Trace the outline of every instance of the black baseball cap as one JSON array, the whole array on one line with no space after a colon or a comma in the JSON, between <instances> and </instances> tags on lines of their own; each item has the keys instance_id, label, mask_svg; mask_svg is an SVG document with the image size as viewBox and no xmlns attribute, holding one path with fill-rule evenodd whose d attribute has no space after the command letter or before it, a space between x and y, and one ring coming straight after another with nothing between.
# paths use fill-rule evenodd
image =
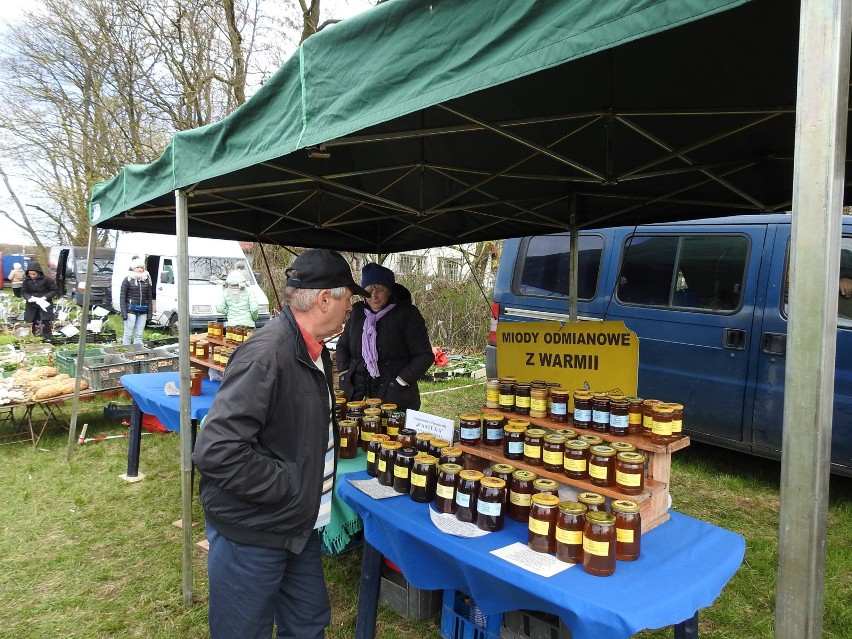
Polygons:
<instances>
[{"instance_id":1,"label":"black baseball cap","mask_svg":"<svg viewBox=\"0 0 852 639\"><path fill-rule=\"evenodd\" d=\"M349 264L338 252L327 249L313 249L299 255L286 271L287 285L295 288L312 289L331 289L339 287L346 287L355 294L367 297L371 296L367 291L355 283Z\"/></svg>"}]
</instances>

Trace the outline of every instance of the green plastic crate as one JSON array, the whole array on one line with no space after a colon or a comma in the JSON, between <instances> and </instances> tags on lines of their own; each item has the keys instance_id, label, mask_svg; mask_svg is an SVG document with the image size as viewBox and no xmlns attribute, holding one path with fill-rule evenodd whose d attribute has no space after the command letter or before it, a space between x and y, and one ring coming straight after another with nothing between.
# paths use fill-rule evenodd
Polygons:
<instances>
[{"instance_id":1,"label":"green plastic crate","mask_svg":"<svg viewBox=\"0 0 852 639\"><path fill-rule=\"evenodd\" d=\"M61 350L54 352L54 362L58 373L63 374L67 374L71 377L76 377L77 348L73 349ZM84 358L104 355L104 350L100 348L85 348ZM84 360L84 368L85 366L85 358Z\"/></svg>"}]
</instances>

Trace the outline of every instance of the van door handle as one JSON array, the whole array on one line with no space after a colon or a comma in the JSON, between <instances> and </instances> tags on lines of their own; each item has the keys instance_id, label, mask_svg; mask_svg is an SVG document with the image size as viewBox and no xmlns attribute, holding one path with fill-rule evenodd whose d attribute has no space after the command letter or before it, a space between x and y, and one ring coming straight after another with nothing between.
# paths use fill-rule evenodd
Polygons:
<instances>
[{"instance_id":1,"label":"van door handle","mask_svg":"<svg viewBox=\"0 0 852 639\"><path fill-rule=\"evenodd\" d=\"M744 350L746 343L746 331L741 329L725 329L725 348L736 350Z\"/></svg>"},{"instance_id":2,"label":"van door handle","mask_svg":"<svg viewBox=\"0 0 852 639\"><path fill-rule=\"evenodd\" d=\"M786 356L786 334L776 333L764 333L761 342L761 348L762 352L771 355Z\"/></svg>"}]
</instances>

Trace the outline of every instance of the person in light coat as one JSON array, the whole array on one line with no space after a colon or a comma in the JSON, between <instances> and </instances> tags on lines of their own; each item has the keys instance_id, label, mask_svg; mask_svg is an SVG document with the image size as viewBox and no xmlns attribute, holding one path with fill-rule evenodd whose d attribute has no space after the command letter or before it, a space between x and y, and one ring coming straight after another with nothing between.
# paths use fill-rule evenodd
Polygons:
<instances>
[{"instance_id":1,"label":"person in light coat","mask_svg":"<svg viewBox=\"0 0 852 639\"><path fill-rule=\"evenodd\" d=\"M252 291L248 289L246 277L239 264L236 269L229 273L226 280L222 298L216 308L217 312L225 315L227 325L232 328L237 326L254 328L258 313L258 303Z\"/></svg>"},{"instance_id":2,"label":"person in light coat","mask_svg":"<svg viewBox=\"0 0 852 639\"><path fill-rule=\"evenodd\" d=\"M23 269L20 263L16 262L13 265L13 269L9 272L8 279L11 285L13 291L13 295L18 298L21 298L22 294L21 290L26 277L26 273Z\"/></svg>"}]
</instances>

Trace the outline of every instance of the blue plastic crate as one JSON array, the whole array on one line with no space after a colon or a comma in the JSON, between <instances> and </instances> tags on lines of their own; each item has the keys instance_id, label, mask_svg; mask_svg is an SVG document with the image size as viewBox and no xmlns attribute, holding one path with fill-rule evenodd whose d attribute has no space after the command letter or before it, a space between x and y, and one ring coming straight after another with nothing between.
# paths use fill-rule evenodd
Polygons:
<instances>
[{"instance_id":1,"label":"blue plastic crate","mask_svg":"<svg viewBox=\"0 0 852 639\"><path fill-rule=\"evenodd\" d=\"M443 639L500 639L502 619L502 614L490 615L482 615L469 596L457 590L444 590L440 630Z\"/></svg>"}]
</instances>

